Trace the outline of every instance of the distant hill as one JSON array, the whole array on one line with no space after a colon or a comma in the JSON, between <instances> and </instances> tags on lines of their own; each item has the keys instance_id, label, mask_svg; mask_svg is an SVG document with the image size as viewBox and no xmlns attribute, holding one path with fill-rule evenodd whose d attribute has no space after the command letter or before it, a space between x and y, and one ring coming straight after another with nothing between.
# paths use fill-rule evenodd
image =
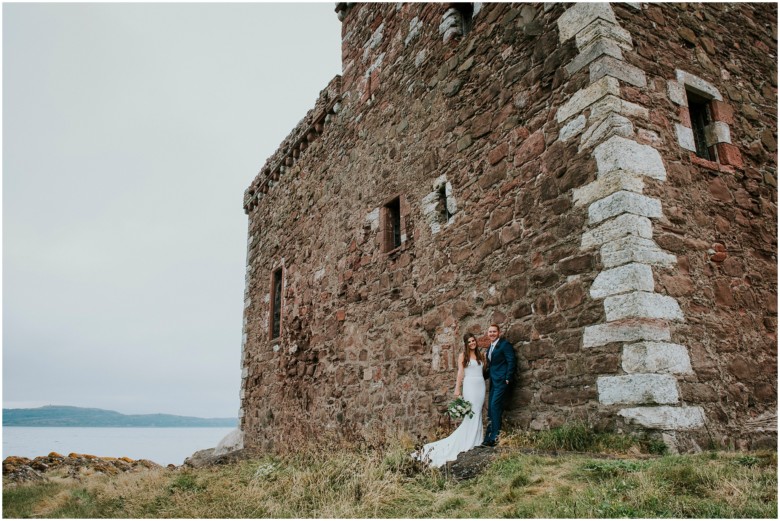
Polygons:
<instances>
[{"instance_id":1,"label":"distant hill","mask_svg":"<svg viewBox=\"0 0 780 521\"><path fill-rule=\"evenodd\" d=\"M114 411L91 408L51 405L38 408L18 409L3 409L2 416L2 426L53 427L236 427L238 423L237 418L203 418L161 414L127 415Z\"/></svg>"}]
</instances>

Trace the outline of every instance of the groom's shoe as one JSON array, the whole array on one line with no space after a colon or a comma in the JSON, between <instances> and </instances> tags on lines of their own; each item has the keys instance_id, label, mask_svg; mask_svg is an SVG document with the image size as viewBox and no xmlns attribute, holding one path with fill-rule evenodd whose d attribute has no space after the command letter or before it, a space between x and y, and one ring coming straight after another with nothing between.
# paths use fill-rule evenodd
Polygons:
<instances>
[{"instance_id":1,"label":"groom's shoe","mask_svg":"<svg viewBox=\"0 0 780 521\"><path fill-rule=\"evenodd\" d=\"M483 442L480 446L483 447L493 447L496 445L495 441L486 441L488 440L484 441Z\"/></svg>"}]
</instances>

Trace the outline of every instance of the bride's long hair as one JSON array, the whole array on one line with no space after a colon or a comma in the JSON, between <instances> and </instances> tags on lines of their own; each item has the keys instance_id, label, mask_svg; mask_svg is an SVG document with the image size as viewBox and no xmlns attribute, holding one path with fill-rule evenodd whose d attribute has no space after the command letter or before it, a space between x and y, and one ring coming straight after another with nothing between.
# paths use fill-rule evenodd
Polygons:
<instances>
[{"instance_id":1,"label":"bride's long hair","mask_svg":"<svg viewBox=\"0 0 780 521\"><path fill-rule=\"evenodd\" d=\"M463 336L464 348L463 346L464 363L464 367L467 366L470 360L470 352L468 344L470 339L474 338L475 342L477 339L475 335L468 333ZM485 356L481 349L477 346L475 350L476 360L479 364L484 366L485 362Z\"/></svg>"}]
</instances>

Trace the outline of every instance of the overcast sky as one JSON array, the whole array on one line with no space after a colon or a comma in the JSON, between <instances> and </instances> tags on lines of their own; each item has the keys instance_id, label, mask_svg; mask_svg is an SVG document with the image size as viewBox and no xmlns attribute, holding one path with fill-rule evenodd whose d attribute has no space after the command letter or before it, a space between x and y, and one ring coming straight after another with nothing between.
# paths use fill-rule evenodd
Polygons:
<instances>
[{"instance_id":1,"label":"overcast sky","mask_svg":"<svg viewBox=\"0 0 780 521\"><path fill-rule=\"evenodd\" d=\"M239 406L241 333L246 252L247 219L242 210L243 193L265 161L315 102L319 92L340 70L340 25L332 2L309 4L3 4L3 408L59 404L110 409L129 414L164 413L210 417L235 417Z\"/></svg>"}]
</instances>

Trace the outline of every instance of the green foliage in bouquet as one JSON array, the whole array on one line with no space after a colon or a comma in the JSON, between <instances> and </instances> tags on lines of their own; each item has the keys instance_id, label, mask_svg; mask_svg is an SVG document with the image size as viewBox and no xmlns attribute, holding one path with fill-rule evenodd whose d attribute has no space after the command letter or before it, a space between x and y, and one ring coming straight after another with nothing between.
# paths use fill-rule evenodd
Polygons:
<instances>
[{"instance_id":1,"label":"green foliage in bouquet","mask_svg":"<svg viewBox=\"0 0 780 521\"><path fill-rule=\"evenodd\" d=\"M466 417L472 418L474 414L471 403L462 397L458 397L449 404L447 408L447 414L454 419L458 419Z\"/></svg>"}]
</instances>

